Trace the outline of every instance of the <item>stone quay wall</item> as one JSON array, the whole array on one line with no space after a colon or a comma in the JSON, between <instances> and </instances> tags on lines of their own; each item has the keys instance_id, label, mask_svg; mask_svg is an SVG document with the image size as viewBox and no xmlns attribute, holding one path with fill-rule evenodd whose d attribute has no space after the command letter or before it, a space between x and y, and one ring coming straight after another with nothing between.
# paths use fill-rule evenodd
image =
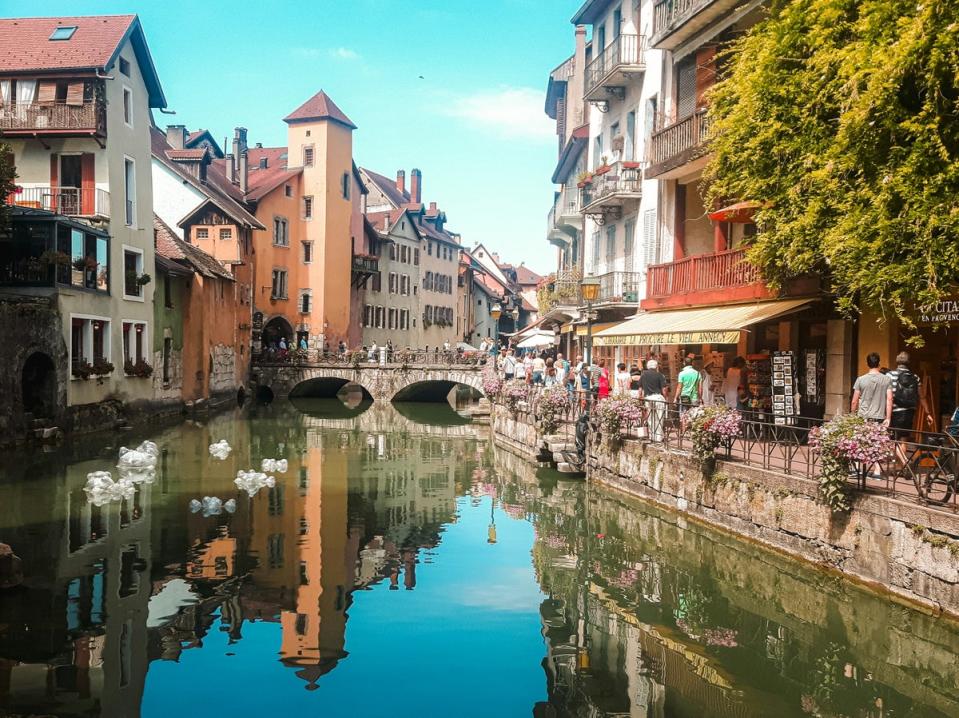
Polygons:
<instances>
[{"instance_id":1,"label":"stone quay wall","mask_svg":"<svg viewBox=\"0 0 959 718\"><path fill-rule=\"evenodd\" d=\"M818 482L718 460L714 474L707 478L691 457L644 442L628 440L615 449L593 444L588 457L588 480L603 485L791 555L889 594L903 601L959 618L959 515L887 496L856 494L850 512L836 515L817 501ZM496 404L492 424L496 443L528 458L534 455L540 437L527 414L511 416Z\"/></svg>"}]
</instances>

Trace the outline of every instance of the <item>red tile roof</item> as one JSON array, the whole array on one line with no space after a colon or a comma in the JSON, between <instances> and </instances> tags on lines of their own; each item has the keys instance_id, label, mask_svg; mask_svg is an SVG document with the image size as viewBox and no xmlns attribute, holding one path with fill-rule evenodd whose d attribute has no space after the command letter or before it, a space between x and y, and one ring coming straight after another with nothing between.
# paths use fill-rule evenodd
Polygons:
<instances>
[{"instance_id":1,"label":"red tile roof","mask_svg":"<svg viewBox=\"0 0 959 718\"><path fill-rule=\"evenodd\" d=\"M356 125L348 118L324 91L320 91L283 119L286 123L299 122L321 119L328 119L339 123L351 129L356 129Z\"/></svg>"},{"instance_id":2,"label":"red tile roof","mask_svg":"<svg viewBox=\"0 0 959 718\"><path fill-rule=\"evenodd\" d=\"M187 159L202 160L207 154L207 150L204 148L195 148L193 149L169 149L165 152L169 158L174 160L181 159Z\"/></svg>"},{"instance_id":3,"label":"red tile roof","mask_svg":"<svg viewBox=\"0 0 959 718\"><path fill-rule=\"evenodd\" d=\"M522 264L515 268L517 275L517 283L521 285L538 285L542 280L544 278Z\"/></svg>"},{"instance_id":4,"label":"red tile roof","mask_svg":"<svg viewBox=\"0 0 959 718\"><path fill-rule=\"evenodd\" d=\"M156 251L160 256L190 268L204 276L211 277L216 277L233 281L233 275L213 257L197 247L179 238L158 216L154 213L155 245Z\"/></svg>"},{"instance_id":5,"label":"red tile roof","mask_svg":"<svg viewBox=\"0 0 959 718\"><path fill-rule=\"evenodd\" d=\"M123 42L130 37L139 64L149 91L151 107L165 107L166 103L137 15L105 15L103 16L8 18L0 19L0 73L34 73L44 71L89 70L110 70ZM59 27L77 27L75 32L68 40L50 40L50 36Z\"/></svg>"},{"instance_id":6,"label":"red tile roof","mask_svg":"<svg viewBox=\"0 0 959 718\"><path fill-rule=\"evenodd\" d=\"M395 207L401 207L410 201L411 198L408 192L400 192L394 180L365 168L361 168L361 172L365 173L371 183L379 189Z\"/></svg>"},{"instance_id":7,"label":"red tile roof","mask_svg":"<svg viewBox=\"0 0 959 718\"><path fill-rule=\"evenodd\" d=\"M249 201L257 201L282 184L297 176L302 172L302 168L297 168L290 170L281 167L278 171L273 171L261 170L257 180L256 184L253 183L254 175L250 173L247 197L245 198Z\"/></svg>"}]
</instances>

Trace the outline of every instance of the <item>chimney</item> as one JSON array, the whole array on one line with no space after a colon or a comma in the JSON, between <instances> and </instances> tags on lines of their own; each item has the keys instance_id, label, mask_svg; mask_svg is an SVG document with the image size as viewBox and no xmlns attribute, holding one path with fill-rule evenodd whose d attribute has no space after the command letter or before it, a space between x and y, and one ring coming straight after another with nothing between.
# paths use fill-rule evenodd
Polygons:
<instances>
[{"instance_id":1,"label":"chimney","mask_svg":"<svg viewBox=\"0 0 959 718\"><path fill-rule=\"evenodd\" d=\"M235 156L231 153L227 153L224 158L225 162L225 173L227 178L231 183L236 184L237 181L236 172Z\"/></svg>"},{"instance_id":2,"label":"chimney","mask_svg":"<svg viewBox=\"0 0 959 718\"><path fill-rule=\"evenodd\" d=\"M245 195L248 190L248 155L245 148L239 157L239 190Z\"/></svg>"},{"instance_id":3,"label":"chimney","mask_svg":"<svg viewBox=\"0 0 959 718\"><path fill-rule=\"evenodd\" d=\"M411 198L411 202L419 204L422 200L421 192L422 188L422 176L419 169L413 169L411 172L411 185L410 190Z\"/></svg>"},{"instance_id":4,"label":"chimney","mask_svg":"<svg viewBox=\"0 0 959 718\"><path fill-rule=\"evenodd\" d=\"M247 150L247 129L242 127L236 127L235 130L232 145L233 154L239 159L243 153Z\"/></svg>"},{"instance_id":5,"label":"chimney","mask_svg":"<svg viewBox=\"0 0 959 718\"><path fill-rule=\"evenodd\" d=\"M582 99L585 88L586 42L586 27L578 24L575 29L574 71L569 80L569 85L567 89L567 113L571 120L567 122L566 135L563 139L566 141L573 129L587 122L585 104Z\"/></svg>"},{"instance_id":6,"label":"chimney","mask_svg":"<svg viewBox=\"0 0 959 718\"><path fill-rule=\"evenodd\" d=\"M255 142L255 148L260 149L262 149L262 145L263 146L261 142L257 142L256 144Z\"/></svg>"},{"instance_id":7,"label":"chimney","mask_svg":"<svg viewBox=\"0 0 959 718\"><path fill-rule=\"evenodd\" d=\"M390 217L388 212L384 217L384 232L388 232L390 228Z\"/></svg>"},{"instance_id":8,"label":"chimney","mask_svg":"<svg viewBox=\"0 0 959 718\"><path fill-rule=\"evenodd\" d=\"M174 149L184 149L187 135L186 129L184 125L168 125L166 129L166 138L169 145Z\"/></svg>"},{"instance_id":9,"label":"chimney","mask_svg":"<svg viewBox=\"0 0 959 718\"><path fill-rule=\"evenodd\" d=\"M430 212L436 212L437 208L437 204L434 200L429 203L429 208Z\"/></svg>"},{"instance_id":10,"label":"chimney","mask_svg":"<svg viewBox=\"0 0 959 718\"><path fill-rule=\"evenodd\" d=\"M405 183L405 170L398 170L396 177L396 187L401 193L405 193L406 188Z\"/></svg>"}]
</instances>

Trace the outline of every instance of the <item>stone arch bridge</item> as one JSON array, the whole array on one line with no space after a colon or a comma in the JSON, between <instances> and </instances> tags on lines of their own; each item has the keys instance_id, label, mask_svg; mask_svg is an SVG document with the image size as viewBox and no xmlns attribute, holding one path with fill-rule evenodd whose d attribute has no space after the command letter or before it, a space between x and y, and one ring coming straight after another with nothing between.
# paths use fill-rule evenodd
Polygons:
<instances>
[{"instance_id":1,"label":"stone arch bridge","mask_svg":"<svg viewBox=\"0 0 959 718\"><path fill-rule=\"evenodd\" d=\"M482 394L482 366L477 363L369 363L356 365L339 361L325 362L321 360L310 362L256 362L251 371L254 391L259 392L267 390L274 396L334 396L346 385L355 385L363 389L377 402L404 401L443 401L456 385L467 386Z\"/></svg>"}]
</instances>

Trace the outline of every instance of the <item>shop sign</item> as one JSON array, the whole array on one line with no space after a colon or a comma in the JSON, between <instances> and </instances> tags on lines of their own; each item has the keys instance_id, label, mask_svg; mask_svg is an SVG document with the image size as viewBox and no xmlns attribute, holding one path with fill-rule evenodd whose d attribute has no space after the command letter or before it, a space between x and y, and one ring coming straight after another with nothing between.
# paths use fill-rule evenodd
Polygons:
<instances>
[{"instance_id":1,"label":"shop sign","mask_svg":"<svg viewBox=\"0 0 959 718\"><path fill-rule=\"evenodd\" d=\"M925 307L920 308L918 319L918 323L922 325L932 326L936 326L955 323L959 322L959 299L955 298L950 298Z\"/></svg>"},{"instance_id":2,"label":"shop sign","mask_svg":"<svg viewBox=\"0 0 959 718\"><path fill-rule=\"evenodd\" d=\"M593 337L593 345L598 346L648 346L702 344L738 344L740 337L740 330L718 330L716 331L700 331L649 333L617 336L605 336Z\"/></svg>"}]
</instances>

